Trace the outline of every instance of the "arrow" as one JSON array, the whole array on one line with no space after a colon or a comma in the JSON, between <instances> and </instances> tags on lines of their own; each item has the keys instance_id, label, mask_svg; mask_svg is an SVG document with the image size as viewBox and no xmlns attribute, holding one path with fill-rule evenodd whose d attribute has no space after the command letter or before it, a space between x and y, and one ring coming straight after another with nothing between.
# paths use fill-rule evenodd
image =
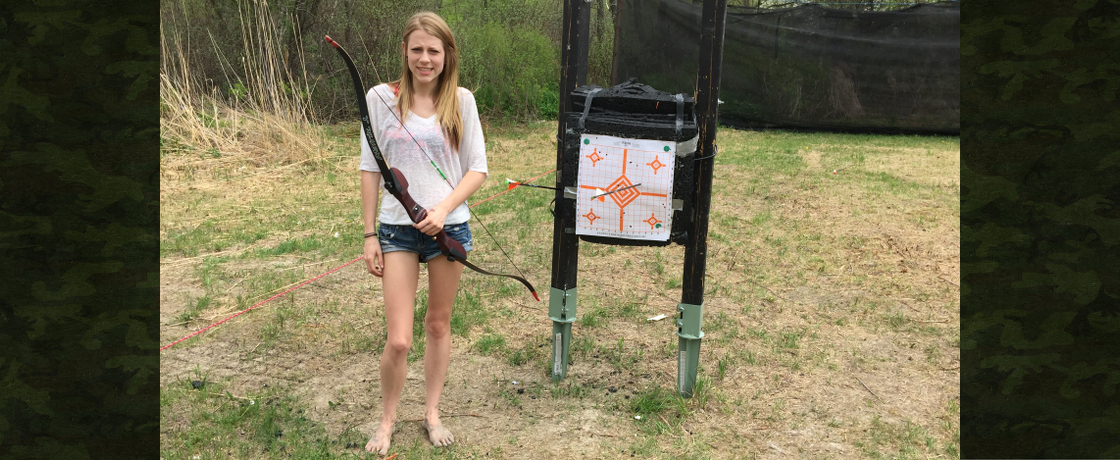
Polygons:
<instances>
[{"instance_id":1,"label":"arrow","mask_svg":"<svg viewBox=\"0 0 1120 460\"><path fill-rule=\"evenodd\" d=\"M558 190L558 188L525 183L517 181L508 178L506 179L508 186L507 190L511 190L519 186L523 186L527 187L548 189L553 190Z\"/></svg>"},{"instance_id":2,"label":"arrow","mask_svg":"<svg viewBox=\"0 0 1120 460\"><path fill-rule=\"evenodd\" d=\"M591 199L600 199L600 201L604 201L603 197L625 190L636 187L641 185L641 183L637 183L632 185L616 189L612 191L608 192L604 192L600 189L596 188L597 195L592 196Z\"/></svg>"}]
</instances>

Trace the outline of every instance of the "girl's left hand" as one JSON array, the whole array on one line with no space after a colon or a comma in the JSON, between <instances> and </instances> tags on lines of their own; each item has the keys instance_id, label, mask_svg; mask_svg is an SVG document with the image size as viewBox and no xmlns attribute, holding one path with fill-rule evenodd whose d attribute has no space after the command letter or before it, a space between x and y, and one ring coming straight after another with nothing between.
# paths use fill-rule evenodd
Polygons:
<instances>
[{"instance_id":1,"label":"girl's left hand","mask_svg":"<svg viewBox=\"0 0 1120 460\"><path fill-rule=\"evenodd\" d=\"M437 207L432 209L427 210L427 217L420 222L412 225L426 235L434 236L440 232L443 228L448 212Z\"/></svg>"}]
</instances>

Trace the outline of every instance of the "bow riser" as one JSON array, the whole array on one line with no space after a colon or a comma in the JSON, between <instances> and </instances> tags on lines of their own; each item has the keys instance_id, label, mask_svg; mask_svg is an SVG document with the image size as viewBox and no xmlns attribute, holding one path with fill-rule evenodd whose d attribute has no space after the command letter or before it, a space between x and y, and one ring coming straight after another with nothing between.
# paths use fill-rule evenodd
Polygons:
<instances>
[{"instance_id":1,"label":"bow riser","mask_svg":"<svg viewBox=\"0 0 1120 460\"><path fill-rule=\"evenodd\" d=\"M418 223L424 220L427 214L425 209L414 201L407 191L408 187L408 183L402 172L395 168L390 168L390 171L400 186L400 194L395 196L405 208L410 218L414 223ZM442 228L434 237L442 253L449 255L449 260L454 260L454 258L466 259L466 252L462 244L450 237Z\"/></svg>"},{"instance_id":2,"label":"bow riser","mask_svg":"<svg viewBox=\"0 0 1120 460\"><path fill-rule=\"evenodd\" d=\"M408 192L408 183L402 172L396 168L389 168L389 176L397 183L399 188L397 192L390 192L404 207L409 217L414 223L418 223L426 218L426 209L415 201Z\"/></svg>"}]
</instances>

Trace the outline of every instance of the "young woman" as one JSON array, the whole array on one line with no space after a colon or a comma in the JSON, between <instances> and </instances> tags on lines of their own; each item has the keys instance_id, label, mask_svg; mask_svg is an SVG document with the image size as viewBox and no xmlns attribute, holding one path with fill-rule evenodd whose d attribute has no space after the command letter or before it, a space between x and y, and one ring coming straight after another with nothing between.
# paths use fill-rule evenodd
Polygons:
<instances>
[{"instance_id":1,"label":"young woman","mask_svg":"<svg viewBox=\"0 0 1120 460\"><path fill-rule=\"evenodd\" d=\"M427 209L427 218L414 225L397 199L382 191L381 172L363 135L360 170L364 228L368 235L375 230L375 215L380 226L364 242L364 258L370 273L382 278L388 336L379 364L383 409L381 421L365 450L385 455L389 448L401 393L406 379L406 357L413 340L414 307L421 263L427 263L429 286L427 314L423 318L426 338L424 365L426 400L423 426L434 446L447 446L454 442L453 434L441 423L438 406L450 360L450 316L464 265L442 258L433 236L443 229L469 251L471 239L467 198L478 190L488 175L483 134L474 97L468 90L458 87L459 56L453 35L444 20L434 13L424 12L411 17L403 30L403 67L400 80L372 88L366 96L377 141L391 167L399 169L409 182L408 191L416 202ZM433 160L446 179L432 166Z\"/></svg>"}]
</instances>

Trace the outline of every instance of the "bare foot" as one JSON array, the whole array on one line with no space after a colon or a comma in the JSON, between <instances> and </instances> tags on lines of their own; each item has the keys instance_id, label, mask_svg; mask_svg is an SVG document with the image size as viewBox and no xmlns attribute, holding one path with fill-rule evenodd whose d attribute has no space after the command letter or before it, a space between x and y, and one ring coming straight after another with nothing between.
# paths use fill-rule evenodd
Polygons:
<instances>
[{"instance_id":1,"label":"bare foot","mask_svg":"<svg viewBox=\"0 0 1120 460\"><path fill-rule=\"evenodd\" d=\"M393 431L393 424L385 424L383 421L379 428L371 438L365 447L366 451L373 453L375 452L379 455L386 455L390 446L390 442Z\"/></svg>"},{"instance_id":2,"label":"bare foot","mask_svg":"<svg viewBox=\"0 0 1120 460\"><path fill-rule=\"evenodd\" d=\"M440 423L431 424L426 420L422 422L422 426L428 433L430 441L434 446L441 447L450 446L454 441L454 437L450 431Z\"/></svg>"}]
</instances>

